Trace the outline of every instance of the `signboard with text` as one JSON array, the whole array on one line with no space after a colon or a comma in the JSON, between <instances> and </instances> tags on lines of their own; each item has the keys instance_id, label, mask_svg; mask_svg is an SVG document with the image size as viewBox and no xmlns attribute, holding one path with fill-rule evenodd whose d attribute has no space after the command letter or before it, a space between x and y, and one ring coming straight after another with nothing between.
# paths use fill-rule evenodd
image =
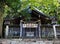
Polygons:
<instances>
[{"instance_id":1,"label":"signboard with text","mask_svg":"<svg viewBox=\"0 0 60 44\"><path fill-rule=\"evenodd\" d=\"M38 27L38 24L33 24L27 23L29 24L23 24L23 27L26 28L26 27L29 28L34 28Z\"/></svg>"}]
</instances>

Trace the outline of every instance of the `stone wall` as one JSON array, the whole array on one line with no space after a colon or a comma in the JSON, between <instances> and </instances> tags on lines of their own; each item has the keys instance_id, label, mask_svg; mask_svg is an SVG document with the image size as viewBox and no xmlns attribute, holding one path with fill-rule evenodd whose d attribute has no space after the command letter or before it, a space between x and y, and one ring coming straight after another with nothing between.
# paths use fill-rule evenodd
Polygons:
<instances>
[{"instance_id":1,"label":"stone wall","mask_svg":"<svg viewBox=\"0 0 60 44\"><path fill-rule=\"evenodd\" d=\"M34 41L29 41L27 42L20 39L9 39L11 40L7 39L3 39L3 41L1 38L0 43L1 44L60 44L60 41L38 41L32 42Z\"/></svg>"}]
</instances>

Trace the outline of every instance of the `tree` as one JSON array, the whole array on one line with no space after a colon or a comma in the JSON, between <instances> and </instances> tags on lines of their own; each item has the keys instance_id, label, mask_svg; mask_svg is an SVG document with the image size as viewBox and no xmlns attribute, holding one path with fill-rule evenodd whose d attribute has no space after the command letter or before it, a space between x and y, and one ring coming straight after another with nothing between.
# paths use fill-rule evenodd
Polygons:
<instances>
[{"instance_id":1,"label":"tree","mask_svg":"<svg viewBox=\"0 0 60 44\"><path fill-rule=\"evenodd\" d=\"M0 0L0 38L2 35L2 31L3 19L4 8L5 2L4 4L5 1L4 0Z\"/></svg>"},{"instance_id":2,"label":"tree","mask_svg":"<svg viewBox=\"0 0 60 44\"><path fill-rule=\"evenodd\" d=\"M60 11L58 8L59 8L60 4L59 5L60 2L57 0L43 0L45 1L41 0L36 1L38 0L27 0L29 1L25 0L20 1L22 2L22 8L25 8L30 5L32 8L32 10L34 6L35 7L42 11L43 12L48 16L56 16L57 20L58 18L58 22L60 21L60 17L58 13L59 12L60 14L59 10ZM24 7L24 5L25 5L25 6ZM57 9L58 9L58 10L57 11Z\"/></svg>"},{"instance_id":3,"label":"tree","mask_svg":"<svg viewBox=\"0 0 60 44\"><path fill-rule=\"evenodd\" d=\"M0 0L0 36L2 36L2 31L3 21L6 16L10 13L10 14L15 13L17 10L18 9L20 8L20 1L18 0L19 1L15 0ZM9 16L12 17L12 15ZM15 12L10 12L13 11ZM13 14L13 15L14 15L15 14Z\"/></svg>"},{"instance_id":4,"label":"tree","mask_svg":"<svg viewBox=\"0 0 60 44\"><path fill-rule=\"evenodd\" d=\"M28 5L29 7L30 5L32 10L34 6L35 7L42 11L47 15L49 16L53 16L57 13L55 13L57 9L57 8L59 5L58 1L56 0L43 0L45 1L41 0L36 1L38 0L6 0L6 5L11 9L9 10L13 12L9 12L10 14L11 13L10 17L11 15L12 17L16 14L20 12L22 12L20 11L28 7ZM13 15L11 14L13 13ZM25 16L26 16L26 15L25 14ZM8 13L8 12L7 12L7 13Z\"/></svg>"}]
</instances>

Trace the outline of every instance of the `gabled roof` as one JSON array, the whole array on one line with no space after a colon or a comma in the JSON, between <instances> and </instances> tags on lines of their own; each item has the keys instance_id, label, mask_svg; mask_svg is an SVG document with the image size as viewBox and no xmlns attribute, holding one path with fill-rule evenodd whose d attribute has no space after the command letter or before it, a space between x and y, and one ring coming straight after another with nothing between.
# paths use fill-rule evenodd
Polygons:
<instances>
[{"instance_id":1,"label":"gabled roof","mask_svg":"<svg viewBox=\"0 0 60 44\"><path fill-rule=\"evenodd\" d=\"M27 14L31 14L32 11L34 11L39 17L39 15L43 17L45 17L49 19L50 18L43 13L43 12L38 9L34 7L34 9L32 10L30 8L29 6L29 8L22 10L22 11L26 12L26 16ZM12 17L9 15L6 16L5 20L15 19L16 18L20 17L20 13L18 16L17 14ZM21 15L23 16L22 13ZM16 16L16 17L15 18L15 16ZM11 18L10 19L10 17L11 17Z\"/></svg>"},{"instance_id":2,"label":"gabled roof","mask_svg":"<svg viewBox=\"0 0 60 44\"><path fill-rule=\"evenodd\" d=\"M49 17L47 16L40 10L34 7L34 12L35 10L38 14L39 15L46 17Z\"/></svg>"}]
</instances>

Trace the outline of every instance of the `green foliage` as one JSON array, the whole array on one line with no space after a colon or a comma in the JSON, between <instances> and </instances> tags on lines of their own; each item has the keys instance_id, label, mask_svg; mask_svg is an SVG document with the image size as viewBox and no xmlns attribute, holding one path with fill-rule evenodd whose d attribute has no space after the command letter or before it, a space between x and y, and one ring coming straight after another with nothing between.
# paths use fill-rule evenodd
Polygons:
<instances>
[{"instance_id":1,"label":"green foliage","mask_svg":"<svg viewBox=\"0 0 60 44\"><path fill-rule=\"evenodd\" d=\"M58 5L59 7L59 4L57 0L43 0L45 1L41 0L36 1L38 0L23 0L21 1L22 3L22 8L26 8L29 4L32 8L32 10L34 6L35 7L37 8L49 16L54 16L55 13L56 15L55 10L56 12ZM24 5L25 5L25 6L24 7Z\"/></svg>"},{"instance_id":2,"label":"green foliage","mask_svg":"<svg viewBox=\"0 0 60 44\"><path fill-rule=\"evenodd\" d=\"M4 11L4 16L5 18L8 14L10 17L11 19L14 15L18 14L18 10L20 9L21 5L21 4L19 0L6 0L5 4L4 8L5 6Z\"/></svg>"},{"instance_id":3,"label":"green foliage","mask_svg":"<svg viewBox=\"0 0 60 44\"><path fill-rule=\"evenodd\" d=\"M57 12L58 12L60 11L60 10L58 11L57 10L57 9L60 5L58 2L58 0L37 0L39 1L35 0L6 0L5 3L7 6L8 7L5 7L4 11L5 9L4 13L5 15L4 16L8 15L9 13L10 17L14 17L12 16L16 15L20 13L22 13L24 17L25 16L26 16L27 19L30 19L27 17L31 15L26 15L24 15L29 13L26 13L25 7L26 9L28 6L32 6L31 7L32 10L34 6L35 7L42 11L43 12L47 15L49 16L53 16L57 15L58 17ZM25 10L24 12L20 12L23 10ZM20 15L21 15L22 14L20 14ZM59 19L60 19L60 18L59 17Z\"/></svg>"},{"instance_id":4,"label":"green foliage","mask_svg":"<svg viewBox=\"0 0 60 44\"><path fill-rule=\"evenodd\" d=\"M19 0L6 0L7 5L12 8L14 9L18 9L21 5Z\"/></svg>"}]
</instances>

